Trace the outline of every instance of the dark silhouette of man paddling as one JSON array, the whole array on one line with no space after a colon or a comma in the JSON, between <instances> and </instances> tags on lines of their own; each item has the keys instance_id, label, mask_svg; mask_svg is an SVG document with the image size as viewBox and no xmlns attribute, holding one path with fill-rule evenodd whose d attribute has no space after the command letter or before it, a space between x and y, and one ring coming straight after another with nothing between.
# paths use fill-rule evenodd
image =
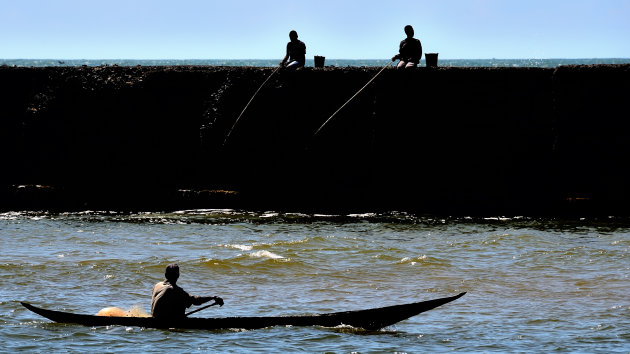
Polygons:
<instances>
[{"instance_id":1,"label":"dark silhouette of man paddling","mask_svg":"<svg viewBox=\"0 0 630 354\"><path fill-rule=\"evenodd\" d=\"M287 43L286 54L279 66L294 69L305 66L305 62L306 46L304 42L298 40L298 35L296 31L292 30L289 34L290 42Z\"/></svg>"},{"instance_id":2,"label":"dark silhouette of man paddling","mask_svg":"<svg viewBox=\"0 0 630 354\"><path fill-rule=\"evenodd\" d=\"M224 301L219 297L215 296L203 297L190 295L180 287L176 283L179 277L179 266L176 264L170 264L166 267L165 274L165 280L156 284L153 290L151 309L152 316L159 319L175 320L185 318L185 309L193 305L200 305L209 301L213 300L222 307Z\"/></svg>"},{"instance_id":3,"label":"dark silhouette of man paddling","mask_svg":"<svg viewBox=\"0 0 630 354\"><path fill-rule=\"evenodd\" d=\"M419 63L422 56L422 46L420 40L414 38L414 30L411 25L407 25L404 29L407 37L400 42L399 50L399 54L395 55L392 59L392 61L399 59L401 59L397 66L397 68L415 68Z\"/></svg>"}]
</instances>

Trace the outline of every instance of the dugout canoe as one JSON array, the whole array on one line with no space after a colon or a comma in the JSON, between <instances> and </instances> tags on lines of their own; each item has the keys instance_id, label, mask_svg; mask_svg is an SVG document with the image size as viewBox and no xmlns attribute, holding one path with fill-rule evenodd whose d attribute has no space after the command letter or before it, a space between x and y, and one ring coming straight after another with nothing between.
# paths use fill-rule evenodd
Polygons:
<instances>
[{"instance_id":1,"label":"dugout canoe","mask_svg":"<svg viewBox=\"0 0 630 354\"><path fill-rule=\"evenodd\" d=\"M205 318L188 317L181 320L167 322L150 317L114 317L77 314L40 308L25 302L20 302L24 307L37 314L58 323L69 323L90 326L106 326L115 325L151 328L168 328L214 330L225 329L256 329L275 326L320 326L327 327L348 326L370 330L378 330L455 300L467 293L463 292L454 296L413 303L362 310L298 316L239 317Z\"/></svg>"}]
</instances>

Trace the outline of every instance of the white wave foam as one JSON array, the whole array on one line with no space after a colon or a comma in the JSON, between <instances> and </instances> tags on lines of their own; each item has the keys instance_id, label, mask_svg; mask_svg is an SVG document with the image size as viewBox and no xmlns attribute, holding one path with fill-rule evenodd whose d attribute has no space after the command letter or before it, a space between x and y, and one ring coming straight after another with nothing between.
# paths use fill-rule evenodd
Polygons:
<instances>
[{"instance_id":1,"label":"white wave foam","mask_svg":"<svg viewBox=\"0 0 630 354\"><path fill-rule=\"evenodd\" d=\"M402 264L407 264L414 265L418 263L416 262L421 262L427 260L428 257L426 255L422 255L422 256L414 258L406 257L403 258L397 263Z\"/></svg>"},{"instance_id":2,"label":"white wave foam","mask_svg":"<svg viewBox=\"0 0 630 354\"><path fill-rule=\"evenodd\" d=\"M375 217L378 215L375 213L364 213L360 214L350 214L347 216L354 218L368 218Z\"/></svg>"},{"instance_id":3,"label":"white wave foam","mask_svg":"<svg viewBox=\"0 0 630 354\"><path fill-rule=\"evenodd\" d=\"M249 254L250 257L256 258L260 258L279 259L283 259L285 258L281 256L274 253L270 252L266 250L262 250L260 251L254 252Z\"/></svg>"},{"instance_id":4,"label":"white wave foam","mask_svg":"<svg viewBox=\"0 0 630 354\"><path fill-rule=\"evenodd\" d=\"M248 245L232 244L229 244L225 245L220 245L223 247L237 249L243 251L250 251L254 248L252 247L254 246Z\"/></svg>"},{"instance_id":5,"label":"white wave foam","mask_svg":"<svg viewBox=\"0 0 630 354\"><path fill-rule=\"evenodd\" d=\"M236 213L233 209L225 208L223 209L220 208L216 209L189 209L174 211L173 214L208 214L212 213L223 214L236 214Z\"/></svg>"}]
</instances>

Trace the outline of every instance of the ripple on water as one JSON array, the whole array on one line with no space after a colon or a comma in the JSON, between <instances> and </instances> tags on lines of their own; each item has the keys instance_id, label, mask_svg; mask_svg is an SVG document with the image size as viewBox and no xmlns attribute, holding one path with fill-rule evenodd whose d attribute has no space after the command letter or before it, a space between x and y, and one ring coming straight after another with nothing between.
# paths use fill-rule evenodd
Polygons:
<instances>
[{"instance_id":1,"label":"ripple on water","mask_svg":"<svg viewBox=\"0 0 630 354\"><path fill-rule=\"evenodd\" d=\"M199 210L170 213L0 213L0 248L4 253L0 266L0 324L0 339L9 351L151 351L159 344L160 349L218 351L265 351L270 348L291 351L351 352L432 351L524 351L545 352L556 350L587 352L597 347L610 352L627 350L628 289L630 285L630 228L619 220L592 222L496 218L484 220L469 218L425 218L402 213L347 215L316 215L224 210ZM453 303L412 318L380 333L358 333L350 329L302 328L273 328L256 331L163 331L121 327L97 328L52 324L21 307L17 301L25 300L53 309L92 314L106 306L149 308L152 285L163 278L165 264L178 261L182 270L180 284L191 293L223 296L226 306L204 310L203 316L282 315L342 311L424 300L468 291L467 295Z\"/></svg>"}]
</instances>

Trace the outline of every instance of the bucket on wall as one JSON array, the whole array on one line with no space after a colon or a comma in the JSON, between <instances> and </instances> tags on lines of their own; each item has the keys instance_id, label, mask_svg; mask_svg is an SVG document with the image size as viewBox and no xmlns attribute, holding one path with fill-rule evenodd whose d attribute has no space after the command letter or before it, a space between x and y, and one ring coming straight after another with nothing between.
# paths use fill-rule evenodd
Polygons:
<instances>
[{"instance_id":1,"label":"bucket on wall","mask_svg":"<svg viewBox=\"0 0 630 354\"><path fill-rule=\"evenodd\" d=\"M321 68L325 67L324 66L325 61L325 57L323 56L314 56L314 67Z\"/></svg>"},{"instance_id":2,"label":"bucket on wall","mask_svg":"<svg viewBox=\"0 0 630 354\"><path fill-rule=\"evenodd\" d=\"M440 53L425 53L426 66L429 67L437 67L438 59L438 54Z\"/></svg>"}]
</instances>

